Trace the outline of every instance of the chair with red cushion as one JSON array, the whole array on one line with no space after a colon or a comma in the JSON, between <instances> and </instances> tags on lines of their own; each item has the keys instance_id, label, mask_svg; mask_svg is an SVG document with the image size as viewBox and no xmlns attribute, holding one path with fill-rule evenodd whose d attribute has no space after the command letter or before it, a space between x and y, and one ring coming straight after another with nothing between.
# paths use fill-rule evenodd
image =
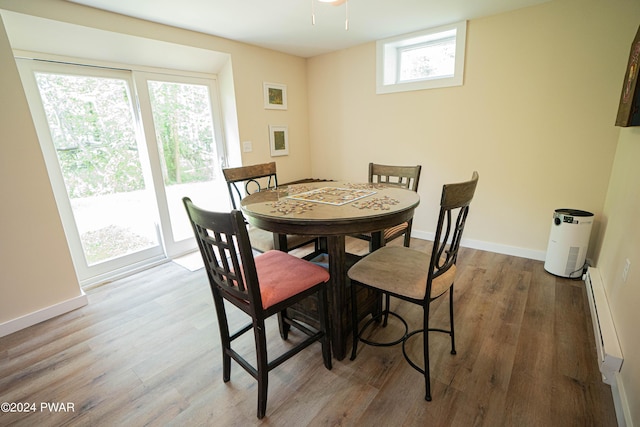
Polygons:
<instances>
[{"instance_id":1,"label":"chair with red cushion","mask_svg":"<svg viewBox=\"0 0 640 427\"><path fill-rule=\"evenodd\" d=\"M329 279L329 273L320 266L278 250L270 250L254 258L244 218L240 211L234 209L229 213L210 212L196 206L186 196L183 200L205 265L217 313L223 352L223 382L230 380L232 358L258 381L258 400L257 417L263 418L266 411L268 380L268 372L275 368L316 341L320 341L325 368L332 369L330 343L327 332L328 318L326 285ZM284 317L289 324L309 336L275 359L268 361L265 325L265 319L284 310L288 307L313 294L317 294L320 329L316 330L295 320ZM252 365L230 346L234 340L252 328L255 336L257 368ZM225 300L234 305L251 317L252 321L231 335L225 309Z\"/></svg>"}]
</instances>

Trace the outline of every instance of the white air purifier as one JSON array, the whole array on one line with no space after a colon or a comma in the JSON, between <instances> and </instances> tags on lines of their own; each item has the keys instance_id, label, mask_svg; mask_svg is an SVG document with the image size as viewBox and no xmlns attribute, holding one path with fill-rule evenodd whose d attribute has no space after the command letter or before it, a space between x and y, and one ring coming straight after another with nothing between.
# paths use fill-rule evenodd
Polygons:
<instances>
[{"instance_id":1,"label":"white air purifier","mask_svg":"<svg viewBox=\"0 0 640 427\"><path fill-rule=\"evenodd\" d=\"M574 209L556 209L553 216L544 268L548 272L557 276L571 278L578 278L582 276L594 217L593 213Z\"/></svg>"}]
</instances>

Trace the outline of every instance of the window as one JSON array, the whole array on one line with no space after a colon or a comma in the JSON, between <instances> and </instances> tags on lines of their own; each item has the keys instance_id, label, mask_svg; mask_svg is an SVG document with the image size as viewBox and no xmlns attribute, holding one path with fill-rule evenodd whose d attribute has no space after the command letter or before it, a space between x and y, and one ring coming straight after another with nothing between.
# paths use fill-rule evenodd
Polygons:
<instances>
[{"instance_id":1,"label":"window","mask_svg":"<svg viewBox=\"0 0 640 427\"><path fill-rule=\"evenodd\" d=\"M458 23L377 41L377 90L378 94L462 85L463 81L465 42L466 36L466 21Z\"/></svg>"},{"instance_id":2,"label":"window","mask_svg":"<svg viewBox=\"0 0 640 427\"><path fill-rule=\"evenodd\" d=\"M18 64L72 256L81 285L89 285L106 281L196 249L191 228L181 199L187 194L207 209L221 211L229 209L227 186L219 171L225 155L218 108L217 79L211 75L161 69L162 73L155 73L148 67L144 70L126 69L124 64L93 66L87 63L79 65L35 59L17 59Z\"/></svg>"}]
</instances>

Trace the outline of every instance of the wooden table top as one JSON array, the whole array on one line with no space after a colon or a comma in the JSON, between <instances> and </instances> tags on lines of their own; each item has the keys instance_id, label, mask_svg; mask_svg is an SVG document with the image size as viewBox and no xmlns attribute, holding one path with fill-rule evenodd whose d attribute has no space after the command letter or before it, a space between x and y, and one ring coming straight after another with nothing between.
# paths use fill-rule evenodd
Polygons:
<instances>
[{"instance_id":1,"label":"wooden table top","mask_svg":"<svg viewBox=\"0 0 640 427\"><path fill-rule=\"evenodd\" d=\"M319 235L336 235L377 231L399 224L413 217L413 213L420 201L418 194L410 190L391 185L341 182L316 182L286 186L273 190L263 191L246 196L241 203L242 211L252 225L277 233Z\"/></svg>"}]
</instances>

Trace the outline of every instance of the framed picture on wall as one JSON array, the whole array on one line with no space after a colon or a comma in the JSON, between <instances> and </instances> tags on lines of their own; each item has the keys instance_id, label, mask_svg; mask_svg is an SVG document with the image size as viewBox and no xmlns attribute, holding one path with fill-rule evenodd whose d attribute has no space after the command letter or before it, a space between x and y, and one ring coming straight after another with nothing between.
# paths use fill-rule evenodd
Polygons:
<instances>
[{"instance_id":1,"label":"framed picture on wall","mask_svg":"<svg viewBox=\"0 0 640 427\"><path fill-rule=\"evenodd\" d=\"M263 83L264 97L264 105L265 109L274 109L287 110L287 86L283 84L265 82Z\"/></svg>"},{"instance_id":2,"label":"framed picture on wall","mask_svg":"<svg viewBox=\"0 0 640 427\"><path fill-rule=\"evenodd\" d=\"M634 126L640 126L640 105L639 94L637 89L638 71L640 56L640 27L632 43L621 95L620 99L618 112L615 125L623 127Z\"/></svg>"},{"instance_id":3,"label":"framed picture on wall","mask_svg":"<svg viewBox=\"0 0 640 427\"><path fill-rule=\"evenodd\" d=\"M269 125L270 145L271 157L289 155L288 132L288 126L277 126Z\"/></svg>"}]
</instances>

